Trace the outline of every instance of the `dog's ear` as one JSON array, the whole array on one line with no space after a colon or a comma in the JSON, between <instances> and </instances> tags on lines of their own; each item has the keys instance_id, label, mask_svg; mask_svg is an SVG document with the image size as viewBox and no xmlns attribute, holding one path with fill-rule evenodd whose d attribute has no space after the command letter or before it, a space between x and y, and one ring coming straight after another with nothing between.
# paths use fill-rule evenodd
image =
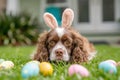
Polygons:
<instances>
[{"instance_id":1,"label":"dog's ear","mask_svg":"<svg viewBox=\"0 0 120 80\"><path fill-rule=\"evenodd\" d=\"M62 27L66 27L67 28L71 26L74 18L74 13L72 9L68 8L64 10L62 17Z\"/></svg>"},{"instance_id":2,"label":"dog's ear","mask_svg":"<svg viewBox=\"0 0 120 80\"><path fill-rule=\"evenodd\" d=\"M75 33L74 36L74 41L73 42L74 46L73 51L71 55L71 62L76 63L80 63L88 61L88 55L89 49L88 51L89 47L89 43L88 42L83 36L79 35L78 34L80 33Z\"/></svg>"},{"instance_id":3,"label":"dog's ear","mask_svg":"<svg viewBox=\"0 0 120 80\"><path fill-rule=\"evenodd\" d=\"M46 44L48 32L43 32L45 33L42 33L38 39L37 49L33 57L33 60L37 60L41 62L44 61L48 61L49 55L48 51L47 50Z\"/></svg>"},{"instance_id":4,"label":"dog's ear","mask_svg":"<svg viewBox=\"0 0 120 80\"><path fill-rule=\"evenodd\" d=\"M49 28L50 27L52 29L59 27L58 26L58 24L56 18L51 14L47 12L46 12L43 17L45 22Z\"/></svg>"}]
</instances>

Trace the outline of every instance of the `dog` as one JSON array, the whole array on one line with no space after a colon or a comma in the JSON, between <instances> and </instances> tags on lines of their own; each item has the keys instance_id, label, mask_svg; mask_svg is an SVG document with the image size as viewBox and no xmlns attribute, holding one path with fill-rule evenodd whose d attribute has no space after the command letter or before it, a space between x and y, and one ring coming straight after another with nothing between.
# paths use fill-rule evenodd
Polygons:
<instances>
[{"instance_id":1,"label":"dog","mask_svg":"<svg viewBox=\"0 0 120 80\"><path fill-rule=\"evenodd\" d=\"M74 17L74 13L72 9L68 8L66 9L65 9L62 15L62 24L60 28L60 25L59 27L56 19L51 13L45 12L43 16L45 22L48 27L50 27L50 30L48 31L42 32L44 33L40 34L39 39L38 37L37 49L33 57L33 60L37 60L41 62L46 61L61 61L77 63L86 62L90 60L95 56L96 52L94 45L88 41L88 39L83 36L78 32L71 27Z\"/></svg>"}]
</instances>

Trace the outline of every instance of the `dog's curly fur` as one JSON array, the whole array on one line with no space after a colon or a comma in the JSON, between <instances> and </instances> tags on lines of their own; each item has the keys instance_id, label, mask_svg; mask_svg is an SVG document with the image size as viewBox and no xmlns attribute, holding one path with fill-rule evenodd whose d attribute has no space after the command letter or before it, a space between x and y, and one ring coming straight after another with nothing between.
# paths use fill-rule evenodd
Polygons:
<instances>
[{"instance_id":1,"label":"dog's curly fur","mask_svg":"<svg viewBox=\"0 0 120 80\"><path fill-rule=\"evenodd\" d=\"M35 54L33 59L36 60L40 61L40 62L44 61L48 61L48 53L46 44L48 32L45 32L41 34L38 39L37 47L36 54Z\"/></svg>"}]
</instances>

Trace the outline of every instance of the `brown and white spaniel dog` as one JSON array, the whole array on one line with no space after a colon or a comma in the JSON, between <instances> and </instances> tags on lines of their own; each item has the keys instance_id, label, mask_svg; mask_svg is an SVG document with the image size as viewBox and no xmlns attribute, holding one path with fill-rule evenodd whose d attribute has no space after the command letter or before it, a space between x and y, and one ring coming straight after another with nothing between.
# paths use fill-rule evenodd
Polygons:
<instances>
[{"instance_id":1,"label":"brown and white spaniel dog","mask_svg":"<svg viewBox=\"0 0 120 80\"><path fill-rule=\"evenodd\" d=\"M46 61L58 61L73 62L78 63L85 62L91 60L94 56L96 52L96 51L93 45L90 43L89 42L86 38L79 34L80 33L71 28L72 22L73 22L74 14L72 10L68 8L63 12L62 19L62 26L60 27L58 27L58 24L55 18L52 14L48 13L45 13L43 17L46 24L51 28L50 30L43 33L39 36L37 48L36 53L34 55L33 59L36 60L41 61L39 62Z\"/></svg>"}]
</instances>

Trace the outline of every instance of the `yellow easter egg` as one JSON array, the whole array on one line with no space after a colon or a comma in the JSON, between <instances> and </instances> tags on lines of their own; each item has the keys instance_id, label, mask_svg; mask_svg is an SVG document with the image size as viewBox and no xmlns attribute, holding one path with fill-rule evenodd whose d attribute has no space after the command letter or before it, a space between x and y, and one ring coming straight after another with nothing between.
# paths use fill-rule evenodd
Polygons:
<instances>
[{"instance_id":1,"label":"yellow easter egg","mask_svg":"<svg viewBox=\"0 0 120 80\"><path fill-rule=\"evenodd\" d=\"M51 64L47 62L41 62L40 65L40 70L41 74L45 75L43 76L48 76L53 74L53 68Z\"/></svg>"}]
</instances>

